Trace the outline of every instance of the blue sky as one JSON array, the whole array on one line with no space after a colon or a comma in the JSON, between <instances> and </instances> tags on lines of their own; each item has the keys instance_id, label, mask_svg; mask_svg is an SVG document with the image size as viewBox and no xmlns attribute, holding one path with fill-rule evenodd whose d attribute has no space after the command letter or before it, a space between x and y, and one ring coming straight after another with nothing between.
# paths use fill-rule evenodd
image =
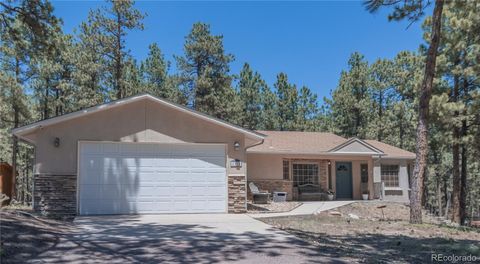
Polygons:
<instances>
[{"instance_id":1,"label":"blue sky","mask_svg":"<svg viewBox=\"0 0 480 264\"><path fill-rule=\"evenodd\" d=\"M194 23L199 21L209 23L214 34L223 34L226 51L235 55L235 60L231 66L232 73L238 73L244 63L248 62L272 86L279 72L287 73L290 81L298 86L306 85L322 98L329 95L331 90L336 87L341 71L347 67L347 61L351 53L357 51L363 54L371 63L378 58L393 58L399 51L406 50L416 51L419 45L423 42L422 37L421 23L414 24L407 29L408 22L387 22L387 10L372 14L365 11L361 1L315 2L259 2L255 1L243 2L224 1L208 2L184 2L138 1L135 6L147 15L144 21L145 31L132 31L127 38L127 45L134 57L138 59L146 58L149 43L157 42L168 60L172 61L173 71L175 70L173 55L182 55L184 39ZM86 20L89 10L108 5L100 1L53 1L56 15L63 19L65 32L71 33L82 21Z\"/></svg>"}]
</instances>

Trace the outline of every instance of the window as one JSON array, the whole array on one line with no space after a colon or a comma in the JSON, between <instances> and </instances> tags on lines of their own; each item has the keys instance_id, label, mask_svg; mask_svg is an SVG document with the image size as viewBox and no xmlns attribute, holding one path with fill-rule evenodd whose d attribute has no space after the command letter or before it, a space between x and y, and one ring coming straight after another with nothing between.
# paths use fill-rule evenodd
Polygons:
<instances>
[{"instance_id":1,"label":"window","mask_svg":"<svg viewBox=\"0 0 480 264\"><path fill-rule=\"evenodd\" d=\"M318 185L319 182L318 177L318 164L314 163L294 163L293 166L292 170L293 176L294 186L297 186L307 184L313 184Z\"/></svg>"},{"instance_id":2,"label":"window","mask_svg":"<svg viewBox=\"0 0 480 264\"><path fill-rule=\"evenodd\" d=\"M364 183L368 183L368 165L366 164L362 164L360 165L361 167L361 182Z\"/></svg>"},{"instance_id":3,"label":"window","mask_svg":"<svg viewBox=\"0 0 480 264\"><path fill-rule=\"evenodd\" d=\"M381 168L381 181L385 183L385 187L399 187L399 166L397 165L382 165Z\"/></svg>"},{"instance_id":4,"label":"window","mask_svg":"<svg viewBox=\"0 0 480 264\"><path fill-rule=\"evenodd\" d=\"M283 160L283 179L286 180L290 180L290 172L289 161L287 160Z\"/></svg>"}]
</instances>

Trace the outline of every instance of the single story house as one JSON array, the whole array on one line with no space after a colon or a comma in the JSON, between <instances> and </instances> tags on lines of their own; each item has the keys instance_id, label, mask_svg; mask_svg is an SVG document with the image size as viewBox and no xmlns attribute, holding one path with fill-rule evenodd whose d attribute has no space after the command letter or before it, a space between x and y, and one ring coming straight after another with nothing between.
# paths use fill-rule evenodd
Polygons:
<instances>
[{"instance_id":1,"label":"single story house","mask_svg":"<svg viewBox=\"0 0 480 264\"><path fill-rule=\"evenodd\" d=\"M333 189L337 199L360 199L362 193L368 191L370 198L408 200L408 179L414 154L377 141L343 138L330 133L302 132L252 131L147 94L143 94L119 100L30 124L13 130L15 136L35 146L34 189L34 209L47 215L58 216L109 214L188 213L240 213L246 211L247 193L247 183L252 181L262 189L288 192L288 199L298 199L298 188L306 184L313 184L324 190Z\"/></svg>"}]
</instances>

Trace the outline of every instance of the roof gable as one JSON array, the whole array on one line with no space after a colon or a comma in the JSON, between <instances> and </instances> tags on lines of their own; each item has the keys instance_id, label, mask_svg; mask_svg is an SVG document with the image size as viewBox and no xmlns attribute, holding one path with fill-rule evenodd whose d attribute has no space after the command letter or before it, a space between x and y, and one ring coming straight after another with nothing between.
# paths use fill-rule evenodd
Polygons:
<instances>
[{"instance_id":1,"label":"roof gable","mask_svg":"<svg viewBox=\"0 0 480 264\"><path fill-rule=\"evenodd\" d=\"M381 150L364 141L357 138L352 138L328 151L331 153L354 154L364 154L381 155L384 153Z\"/></svg>"},{"instance_id":2,"label":"roof gable","mask_svg":"<svg viewBox=\"0 0 480 264\"><path fill-rule=\"evenodd\" d=\"M265 135L230 123L188 108L148 94L143 94L117 100L70 113L48 119L43 120L11 130L13 134L20 137L34 131L38 128L54 125L55 124L82 117L110 109L123 106L135 102L143 100L149 100L163 105L191 115L197 118L240 132L252 138L259 139L263 139Z\"/></svg>"}]
</instances>

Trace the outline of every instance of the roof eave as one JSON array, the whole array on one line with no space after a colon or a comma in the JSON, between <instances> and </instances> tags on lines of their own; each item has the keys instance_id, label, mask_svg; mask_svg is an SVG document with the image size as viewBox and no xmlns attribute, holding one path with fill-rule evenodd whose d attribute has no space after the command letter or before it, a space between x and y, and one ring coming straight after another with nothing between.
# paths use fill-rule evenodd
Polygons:
<instances>
[{"instance_id":1,"label":"roof eave","mask_svg":"<svg viewBox=\"0 0 480 264\"><path fill-rule=\"evenodd\" d=\"M416 157L415 156L411 157L413 156L395 156L385 155L387 156L382 156L382 159L402 159L415 160Z\"/></svg>"},{"instance_id":2,"label":"roof eave","mask_svg":"<svg viewBox=\"0 0 480 264\"><path fill-rule=\"evenodd\" d=\"M382 153L372 153L374 152L368 153L360 152L356 153L350 152L351 153L344 152L346 153L332 152L305 152L285 151L263 151L247 150L247 154L280 154L284 155L288 154L293 155L310 155L331 156L383 156L386 154Z\"/></svg>"}]
</instances>

